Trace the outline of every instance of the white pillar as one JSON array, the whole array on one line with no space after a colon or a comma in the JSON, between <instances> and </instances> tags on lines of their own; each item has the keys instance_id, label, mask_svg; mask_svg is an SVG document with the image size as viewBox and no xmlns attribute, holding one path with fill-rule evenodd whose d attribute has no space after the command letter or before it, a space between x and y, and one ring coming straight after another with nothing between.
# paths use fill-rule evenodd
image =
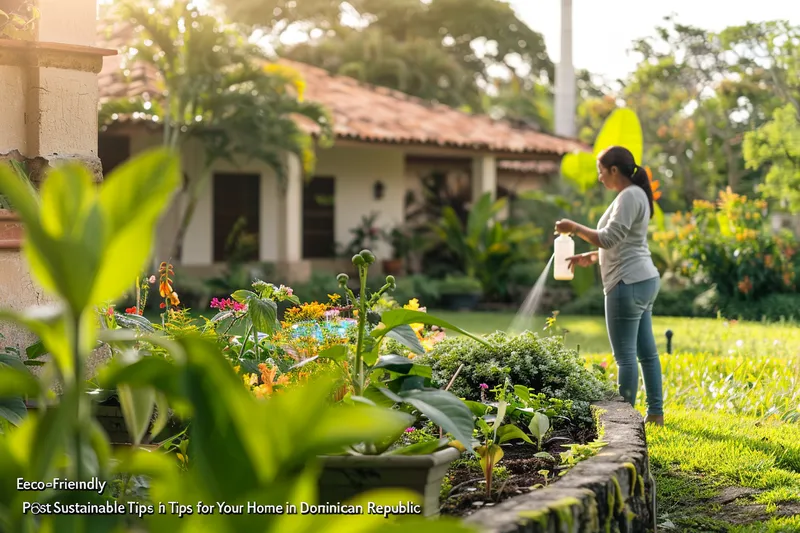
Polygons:
<instances>
[{"instance_id":1,"label":"white pillar","mask_svg":"<svg viewBox=\"0 0 800 533\"><path fill-rule=\"evenodd\" d=\"M472 168L472 194L473 202L476 201L488 191L491 195L492 199L495 199L497 195L497 168L495 155L482 155L474 158Z\"/></svg>"},{"instance_id":2,"label":"white pillar","mask_svg":"<svg viewBox=\"0 0 800 533\"><path fill-rule=\"evenodd\" d=\"M303 243L302 234L303 181L303 173L301 163L296 155L289 154L287 164L287 181L282 204L282 246L280 252L280 261L288 263L294 263L302 260L302 247Z\"/></svg>"},{"instance_id":3,"label":"white pillar","mask_svg":"<svg viewBox=\"0 0 800 533\"><path fill-rule=\"evenodd\" d=\"M572 0L561 0L561 47L560 60L556 67L555 102L555 134L569 137L576 137L575 117L576 107L576 84L573 60L572 13Z\"/></svg>"}]
</instances>

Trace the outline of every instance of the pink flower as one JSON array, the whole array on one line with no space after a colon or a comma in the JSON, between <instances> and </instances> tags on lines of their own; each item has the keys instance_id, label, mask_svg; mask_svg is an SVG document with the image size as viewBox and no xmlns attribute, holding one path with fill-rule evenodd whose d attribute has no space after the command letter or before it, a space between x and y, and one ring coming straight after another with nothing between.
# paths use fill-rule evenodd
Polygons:
<instances>
[{"instance_id":1,"label":"pink flower","mask_svg":"<svg viewBox=\"0 0 800 533\"><path fill-rule=\"evenodd\" d=\"M214 309L218 309L220 311L232 310L235 311L243 311L247 309L246 305L235 301L230 298L224 299L213 298L210 303L210 308Z\"/></svg>"},{"instance_id":2,"label":"pink flower","mask_svg":"<svg viewBox=\"0 0 800 533\"><path fill-rule=\"evenodd\" d=\"M415 428L413 427L409 427L405 429L406 434L407 433L410 433L415 431Z\"/></svg>"},{"instance_id":3,"label":"pink flower","mask_svg":"<svg viewBox=\"0 0 800 533\"><path fill-rule=\"evenodd\" d=\"M337 309L331 309L324 312L324 317L327 319L331 319L339 316L341 312Z\"/></svg>"},{"instance_id":4,"label":"pink flower","mask_svg":"<svg viewBox=\"0 0 800 533\"><path fill-rule=\"evenodd\" d=\"M600 363L600 366L604 369L608 367L608 362L606 361L604 361Z\"/></svg>"},{"instance_id":5,"label":"pink flower","mask_svg":"<svg viewBox=\"0 0 800 533\"><path fill-rule=\"evenodd\" d=\"M487 384L483 383L482 382L479 386L479 388L485 390L489 388Z\"/></svg>"}]
</instances>

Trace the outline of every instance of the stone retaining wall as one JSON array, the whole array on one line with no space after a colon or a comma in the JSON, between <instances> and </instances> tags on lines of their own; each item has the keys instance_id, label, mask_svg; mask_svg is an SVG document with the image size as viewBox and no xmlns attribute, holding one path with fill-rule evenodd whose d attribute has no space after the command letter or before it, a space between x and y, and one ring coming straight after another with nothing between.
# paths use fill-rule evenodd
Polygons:
<instances>
[{"instance_id":1,"label":"stone retaining wall","mask_svg":"<svg viewBox=\"0 0 800 533\"><path fill-rule=\"evenodd\" d=\"M644 427L642 416L634 408L620 400L595 403L598 410L598 422L602 429L602 440L608 444L597 455L581 462L551 486L506 500L494 506L481 509L467 518L466 522L487 533L579 533L612 532L627 533L654 532L656 528L655 483L650 472Z\"/></svg>"}]
</instances>

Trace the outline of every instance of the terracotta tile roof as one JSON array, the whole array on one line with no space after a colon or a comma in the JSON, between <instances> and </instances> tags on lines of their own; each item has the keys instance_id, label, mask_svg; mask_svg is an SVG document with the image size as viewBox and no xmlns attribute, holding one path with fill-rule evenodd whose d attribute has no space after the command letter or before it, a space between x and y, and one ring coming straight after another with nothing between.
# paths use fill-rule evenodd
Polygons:
<instances>
[{"instance_id":1,"label":"terracotta tile roof","mask_svg":"<svg viewBox=\"0 0 800 533\"><path fill-rule=\"evenodd\" d=\"M333 75L320 68L287 60L279 60L301 72L306 82L306 98L324 104L333 116L336 138L365 142L437 146L512 155L537 155L559 156L572 151L590 149L576 140L563 138L512 125L507 122L494 120L485 115L471 115L441 104L430 103L391 89L367 85L349 77ZM160 94L158 73L144 65L133 65L128 75L129 82L119 71L122 59L121 55L106 59L98 80L101 99L138 96L146 92L152 95ZM129 30L104 25L98 34L98 46L120 49ZM305 124L310 133L314 133L313 125ZM121 117L120 121L136 121L129 118Z\"/></svg>"},{"instance_id":2,"label":"terracotta tile roof","mask_svg":"<svg viewBox=\"0 0 800 533\"><path fill-rule=\"evenodd\" d=\"M497 164L498 169L516 173L539 175L557 174L560 170L560 166L559 162L546 160L540 161L525 161L503 160L499 160Z\"/></svg>"}]
</instances>

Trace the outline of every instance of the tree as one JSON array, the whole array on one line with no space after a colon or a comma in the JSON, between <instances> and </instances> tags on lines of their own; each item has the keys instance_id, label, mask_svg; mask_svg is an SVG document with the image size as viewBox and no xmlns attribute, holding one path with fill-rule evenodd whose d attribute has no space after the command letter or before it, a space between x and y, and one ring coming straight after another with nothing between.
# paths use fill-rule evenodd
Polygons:
<instances>
[{"instance_id":1,"label":"tree","mask_svg":"<svg viewBox=\"0 0 800 533\"><path fill-rule=\"evenodd\" d=\"M467 103L471 109L482 109L481 89L490 85L498 66L529 80L549 80L553 78L553 66L547 55L543 37L521 21L507 3L497 0L394 0L353 0L349 2L330 0L310 0L306 3L283 0L217 0L228 8L231 17L274 37L290 26L306 33L306 43L282 50L283 55L303 61L308 61L336 73L359 72L365 81L401 90L404 86L412 95L430 98L430 85L401 83L416 77L439 82L439 100L452 105ZM386 76L384 68L371 69L369 64L375 43L381 43L383 52L382 65L394 64L405 73L395 77ZM418 64L409 48L429 59ZM437 77L437 69L443 64L447 65L445 77ZM351 25L343 24L343 14L347 14ZM360 42L364 45L361 51L353 44ZM443 56L451 58L452 63L444 61ZM320 47L316 53L310 49Z\"/></svg>"},{"instance_id":2,"label":"tree","mask_svg":"<svg viewBox=\"0 0 800 533\"><path fill-rule=\"evenodd\" d=\"M307 173L314 167L314 140L298 124L296 117L305 117L319 129L319 142L328 143L331 137L331 120L321 105L303 100L304 84L298 73L279 64L270 62L263 50L247 41L212 13L203 14L188 0L178 0L168 7L151 0L149 7L140 1L125 1L117 6L116 22L131 25L133 34L123 51L126 62L123 71L133 62L143 62L158 73L159 93L105 102L101 107L99 118L101 125L107 125L120 115L136 114L163 125L163 145L179 150L191 142L199 142L204 157L200 175L190 176L182 191L185 207L171 251L172 257L180 257L184 239L201 191L210 178L213 164L221 159L233 163L254 161L263 163L274 169L280 183L284 184L287 176L287 154L296 154Z\"/></svg>"},{"instance_id":3,"label":"tree","mask_svg":"<svg viewBox=\"0 0 800 533\"><path fill-rule=\"evenodd\" d=\"M744 141L744 155L748 168L758 169L764 167L768 168L764 183L760 185L759 190L766 197L777 201L780 206L794 213L800 212L800 114L795 106L790 103L776 110L771 121L755 131L746 133Z\"/></svg>"}]
</instances>

